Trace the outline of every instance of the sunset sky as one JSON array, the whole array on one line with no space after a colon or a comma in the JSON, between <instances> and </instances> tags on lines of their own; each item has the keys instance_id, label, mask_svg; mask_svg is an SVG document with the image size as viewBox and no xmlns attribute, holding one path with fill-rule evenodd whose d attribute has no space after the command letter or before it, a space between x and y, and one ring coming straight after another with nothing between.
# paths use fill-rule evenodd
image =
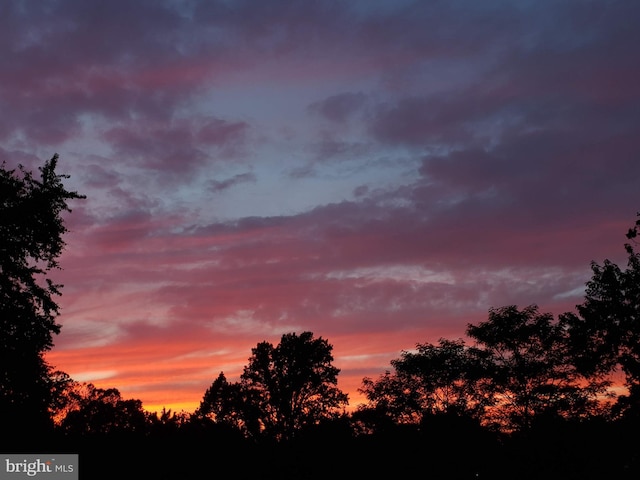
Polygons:
<instances>
[{"instance_id":1,"label":"sunset sky","mask_svg":"<svg viewBox=\"0 0 640 480\"><path fill-rule=\"evenodd\" d=\"M258 341L278 342L283 333L309 330L331 342L341 387L357 406L362 377L382 374L392 359L419 343L464 337L466 324L484 321L491 306L538 304L541 311L560 313L580 304L592 260L625 264L624 235L640 207L640 2L596 0L428 1L384 0L323 1L18 0L0 2L0 161L35 169L57 152L60 172L72 175L64 185L88 196L67 215L67 248L53 277L65 286L60 298L62 331L46 359L76 380L119 389L124 397L141 399L145 408L193 411L220 370L236 381Z\"/></svg>"}]
</instances>

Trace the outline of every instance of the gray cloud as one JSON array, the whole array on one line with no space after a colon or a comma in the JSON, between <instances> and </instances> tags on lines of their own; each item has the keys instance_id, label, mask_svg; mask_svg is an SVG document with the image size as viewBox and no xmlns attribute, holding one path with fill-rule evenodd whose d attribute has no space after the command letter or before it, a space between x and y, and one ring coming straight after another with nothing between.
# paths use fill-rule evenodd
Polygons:
<instances>
[{"instance_id":1,"label":"gray cloud","mask_svg":"<svg viewBox=\"0 0 640 480\"><path fill-rule=\"evenodd\" d=\"M221 181L215 180L211 180L206 183L210 191L214 192L220 192L240 184L250 182L255 182L256 178L255 174L248 172L247 173L239 174L227 179Z\"/></svg>"}]
</instances>

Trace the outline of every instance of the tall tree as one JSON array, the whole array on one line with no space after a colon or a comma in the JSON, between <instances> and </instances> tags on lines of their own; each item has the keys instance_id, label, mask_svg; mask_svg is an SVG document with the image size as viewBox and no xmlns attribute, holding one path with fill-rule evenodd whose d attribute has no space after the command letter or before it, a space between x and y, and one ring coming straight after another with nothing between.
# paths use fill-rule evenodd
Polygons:
<instances>
[{"instance_id":1,"label":"tall tree","mask_svg":"<svg viewBox=\"0 0 640 480\"><path fill-rule=\"evenodd\" d=\"M323 338L314 338L312 332L304 332L299 335L292 333L283 335L279 344L274 347L270 342L260 342L252 351L249 364L245 367L239 383L229 384L222 372L207 391L199 409L201 413L213 415L217 422L230 422L240 427L250 436L264 435L279 439L291 438L298 430L339 416L348 402L347 395L337 388L337 377L340 370L333 366L332 346Z\"/></svg>"},{"instance_id":2,"label":"tall tree","mask_svg":"<svg viewBox=\"0 0 640 480\"><path fill-rule=\"evenodd\" d=\"M256 408L256 402L246 397L248 393L240 382L229 383L226 378L224 372L220 372L217 378L207 390L204 395L199 407L195 413L199 417L206 417L212 420L218 425L231 427L245 431L259 431L259 413Z\"/></svg>"},{"instance_id":3,"label":"tall tree","mask_svg":"<svg viewBox=\"0 0 640 480\"><path fill-rule=\"evenodd\" d=\"M488 320L477 325L468 325L467 332L489 356L492 367L488 372L496 394L496 405L491 411L496 424L507 430L519 430L529 427L534 419L549 415L567 417L576 417L591 414L596 406L597 395L603 392L605 384L596 382L587 382L573 365L568 350L568 329L562 321L555 321L552 314L539 312L537 306L531 305L520 310L515 306L507 306L490 310Z\"/></svg>"},{"instance_id":4,"label":"tall tree","mask_svg":"<svg viewBox=\"0 0 640 480\"><path fill-rule=\"evenodd\" d=\"M55 173L59 156L55 155L41 167L39 180L23 168L8 170L4 163L0 168L0 411L20 429L37 428L45 422L50 404L49 368L42 355L53 346L53 335L59 333L61 326L55 322L60 309L54 298L60 294L61 285L54 283L50 277L50 271L59 268L58 259L65 246L62 236L67 232L62 214L70 211L68 200L85 198L76 192L66 190L62 181L69 176Z\"/></svg>"},{"instance_id":5,"label":"tall tree","mask_svg":"<svg viewBox=\"0 0 640 480\"><path fill-rule=\"evenodd\" d=\"M396 423L419 423L434 415L463 416L469 418L480 419L485 408L492 404L492 393L486 381L484 353L480 350L466 346L463 340L452 340L440 339L438 345L426 343L417 345L415 352L403 351L400 358L391 361L394 372L387 371L376 380L364 377L361 391L366 397L369 403L360 408L357 417L372 416L379 421L384 416Z\"/></svg>"},{"instance_id":6,"label":"tall tree","mask_svg":"<svg viewBox=\"0 0 640 480\"><path fill-rule=\"evenodd\" d=\"M618 406L622 411L630 409L640 416L640 252L635 251L640 228L640 212L638 218L626 235L628 242L623 245L628 256L626 269L607 259L601 265L595 262L591 263L592 277L587 283L584 302L576 307L578 314L568 313L564 315L570 328L574 358L577 366L586 375L607 376L619 369L623 372L628 393L619 397Z\"/></svg>"}]
</instances>

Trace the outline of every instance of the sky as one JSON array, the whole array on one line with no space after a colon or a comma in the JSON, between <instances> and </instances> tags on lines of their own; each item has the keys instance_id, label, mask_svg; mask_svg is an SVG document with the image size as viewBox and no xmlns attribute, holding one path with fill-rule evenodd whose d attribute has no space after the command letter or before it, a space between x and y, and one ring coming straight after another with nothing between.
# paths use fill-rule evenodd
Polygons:
<instances>
[{"instance_id":1,"label":"sky","mask_svg":"<svg viewBox=\"0 0 640 480\"><path fill-rule=\"evenodd\" d=\"M46 360L76 380L119 389L123 397L140 399L147 410L193 411L221 370L231 382L238 379L257 342L278 343L284 333L310 331L333 345L334 365L341 369L338 386L349 394L352 408L363 400L358 391L364 377L374 378L391 368L389 362L417 344L464 337L467 325L485 321L490 307L538 305L541 311L559 314L581 304L592 261L625 264L624 236L640 209L640 2L596 0L557 1L265 0L109 0L1 1L0 7L0 162L35 169L56 152L60 155L58 172L71 175L64 185L88 197L71 203L65 251L53 279L65 285L59 299L62 330Z\"/></svg>"}]
</instances>

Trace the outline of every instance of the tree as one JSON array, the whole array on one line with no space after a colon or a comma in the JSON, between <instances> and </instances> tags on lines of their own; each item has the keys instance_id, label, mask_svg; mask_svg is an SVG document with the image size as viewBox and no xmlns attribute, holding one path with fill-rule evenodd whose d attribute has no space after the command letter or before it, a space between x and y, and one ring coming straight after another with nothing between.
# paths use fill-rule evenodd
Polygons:
<instances>
[{"instance_id":1,"label":"tree","mask_svg":"<svg viewBox=\"0 0 640 480\"><path fill-rule=\"evenodd\" d=\"M292 333L283 335L279 344L275 348L270 342L260 342L252 351L249 364L245 367L239 383L228 384L222 372L206 392L199 409L200 414L212 416L216 422L236 425L248 435L254 436L263 435L278 439L288 439L302 429L339 416L348 402L348 397L336 387L339 369L333 366L332 347L324 338L313 338L312 332L304 332L299 335Z\"/></svg>"},{"instance_id":2,"label":"tree","mask_svg":"<svg viewBox=\"0 0 640 480\"><path fill-rule=\"evenodd\" d=\"M219 375L205 393L200 405L196 412L197 416L209 418L219 425L231 427L241 430L245 430L252 431L259 430L259 425L258 420L259 414L255 408L254 403L243 397L247 392L243 388L242 383L228 383L223 371Z\"/></svg>"},{"instance_id":3,"label":"tree","mask_svg":"<svg viewBox=\"0 0 640 480\"><path fill-rule=\"evenodd\" d=\"M537 306L531 305L520 310L515 305L490 309L488 320L477 325L468 325L467 332L488 355L491 366L487 373L495 391L497 404L491 411L496 424L507 430L521 430L529 427L533 420L542 416L578 417L592 413L597 405L597 395L604 391L606 383L587 381L573 365L568 348L568 329L563 321L555 322L551 314L538 312Z\"/></svg>"},{"instance_id":4,"label":"tree","mask_svg":"<svg viewBox=\"0 0 640 480\"><path fill-rule=\"evenodd\" d=\"M623 373L629 394L618 397L618 407L621 412L630 409L640 415L640 252L636 252L635 248L640 227L640 212L638 218L626 235L629 242L623 245L628 256L626 269L621 267L607 259L600 265L595 262L591 263L592 277L587 283L584 302L576 306L578 314L566 313L566 321L571 331L572 351L578 369L586 375L605 377L620 369Z\"/></svg>"},{"instance_id":5,"label":"tree","mask_svg":"<svg viewBox=\"0 0 640 480\"><path fill-rule=\"evenodd\" d=\"M104 389L98 388L89 383L75 383L72 387L71 401L67 407L66 415L60 421L60 428L67 433L83 435L99 435L119 433L144 433L147 426L147 416L143 410L141 401L136 399L123 399L119 391L114 388Z\"/></svg>"},{"instance_id":6,"label":"tree","mask_svg":"<svg viewBox=\"0 0 640 480\"><path fill-rule=\"evenodd\" d=\"M85 198L76 192L65 190L63 182L68 176L55 173L58 154L39 168L40 180L20 166L13 170L7 170L4 163L0 168L0 410L21 429L42 427L47 418L50 399L49 368L42 355L53 346L53 335L59 333L61 327L55 321L60 309L53 298L60 294L61 285L54 283L49 275L52 270L59 268L58 259L66 245L62 238L67 231L62 214L70 211L68 200Z\"/></svg>"},{"instance_id":7,"label":"tree","mask_svg":"<svg viewBox=\"0 0 640 480\"><path fill-rule=\"evenodd\" d=\"M174 436L189 423L190 419L190 415L183 411L179 412L174 412L170 409L163 408L161 412L147 413L148 432L150 436L163 437L169 437Z\"/></svg>"},{"instance_id":8,"label":"tree","mask_svg":"<svg viewBox=\"0 0 640 480\"><path fill-rule=\"evenodd\" d=\"M385 423L384 416L399 424L418 424L430 417L438 415L457 416L480 419L484 409L492 403L491 389L480 385L486 378L482 351L467 347L461 339L456 341L440 339L438 345L426 343L417 345L415 352L403 351L400 358L391 361L394 372L387 371L375 381L367 377L363 379L363 387L358 390L366 396L368 403L360 408L357 418L373 417L374 421Z\"/></svg>"}]
</instances>

